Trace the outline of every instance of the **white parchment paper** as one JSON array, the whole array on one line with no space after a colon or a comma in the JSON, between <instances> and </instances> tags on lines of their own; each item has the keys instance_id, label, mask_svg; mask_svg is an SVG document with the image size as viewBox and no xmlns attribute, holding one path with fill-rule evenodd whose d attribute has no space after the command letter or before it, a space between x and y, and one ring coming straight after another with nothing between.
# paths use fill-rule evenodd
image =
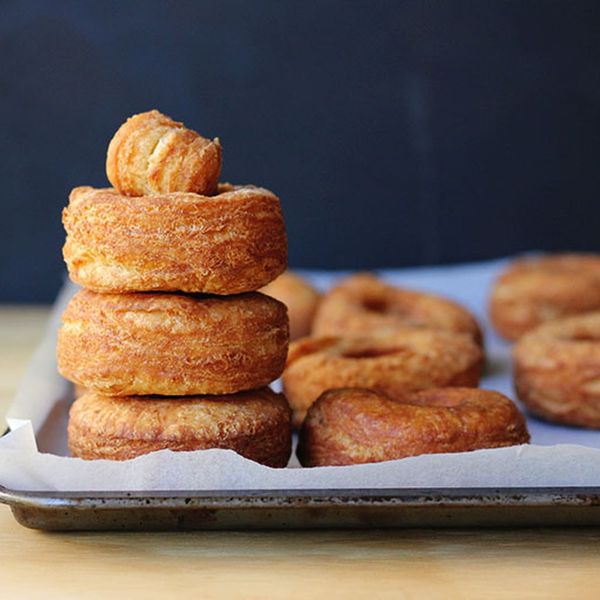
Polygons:
<instances>
[{"instance_id":1,"label":"white parchment paper","mask_svg":"<svg viewBox=\"0 0 600 600\"><path fill-rule=\"evenodd\" d=\"M600 486L600 432L554 425L529 417L528 424L533 439L530 445L457 454L428 455L369 465L302 469L294 458L287 469L270 469L243 458L231 451L213 450L177 453L165 450L128 461L86 461L69 457L66 444L66 426L68 409L72 399L71 386L57 374L55 360L56 332L61 312L75 288L68 283L57 299L47 333L34 356L7 416L11 432L0 439L0 484L11 489L49 491L140 491L179 490L186 491L363 488L494 487L544 486ZM504 261L446 267L385 271L379 273L392 283L443 294L460 302L472 310L484 325L488 366L481 387L498 390L514 398L510 369L510 347L493 334L486 317L487 292ZM306 276L323 290L346 273L306 272Z\"/></svg>"}]
</instances>

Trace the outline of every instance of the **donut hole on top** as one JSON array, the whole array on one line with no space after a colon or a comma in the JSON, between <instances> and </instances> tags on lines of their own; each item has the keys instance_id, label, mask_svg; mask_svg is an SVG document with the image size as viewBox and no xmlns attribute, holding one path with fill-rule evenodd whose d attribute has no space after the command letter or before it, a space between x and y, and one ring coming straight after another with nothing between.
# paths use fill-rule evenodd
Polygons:
<instances>
[{"instance_id":1,"label":"donut hole on top","mask_svg":"<svg viewBox=\"0 0 600 600\"><path fill-rule=\"evenodd\" d=\"M359 348L353 349L351 348L342 350L341 355L342 358L355 359L362 359L379 358L401 353L406 351L406 349L399 347L393 347L389 348Z\"/></svg>"},{"instance_id":2,"label":"donut hole on top","mask_svg":"<svg viewBox=\"0 0 600 600\"><path fill-rule=\"evenodd\" d=\"M590 342L600 342L600 335L589 331L577 331L567 335L566 334L565 338L571 341Z\"/></svg>"},{"instance_id":3,"label":"donut hole on top","mask_svg":"<svg viewBox=\"0 0 600 600\"><path fill-rule=\"evenodd\" d=\"M380 314L386 314L390 311L390 307L389 303L386 299L382 298L373 297L363 298L361 305L362 307L369 312Z\"/></svg>"}]
</instances>

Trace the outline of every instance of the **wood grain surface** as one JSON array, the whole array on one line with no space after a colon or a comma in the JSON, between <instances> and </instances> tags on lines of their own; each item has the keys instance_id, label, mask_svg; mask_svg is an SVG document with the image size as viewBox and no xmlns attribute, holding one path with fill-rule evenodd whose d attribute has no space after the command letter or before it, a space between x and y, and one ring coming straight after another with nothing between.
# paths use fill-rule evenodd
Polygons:
<instances>
[{"instance_id":1,"label":"wood grain surface","mask_svg":"<svg viewBox=\"0 0 600 600\"><path fill-rule=\"evenodd\" d=\"M162 598L234 598L257 599L281 598L456 599L478 598L593 599L600 598L600 529L328 531L249 532L99 533L47 533L28 530L16 524L8 508L0 505L0 598L46 599L117 598L137 599ZM40 308L4 308L0 308L0 408L3 412L32 350L42 331L47 310Z\"/></svg>"}]
</instances>

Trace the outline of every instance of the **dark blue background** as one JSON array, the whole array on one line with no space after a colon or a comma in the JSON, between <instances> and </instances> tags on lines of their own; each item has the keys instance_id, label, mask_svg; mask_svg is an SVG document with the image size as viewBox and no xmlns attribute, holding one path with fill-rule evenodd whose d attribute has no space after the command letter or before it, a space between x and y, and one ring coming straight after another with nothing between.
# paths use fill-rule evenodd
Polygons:
<instances>
[{"instance_id":1,"label":"dark blue background","mask_svg":"<svg viewBox=\"0 0 600 600\"><path fill-rule=\"evenodd\" d=\"M71 187L82 184L105 185L104 162L106 146L114 130L128 115L155 107L209 136L220 136L224 147L224 179L268 186L281 196L288 224L291 266L365 268L475 260L535 248L597 250L600 227L600 2L550 1L276 2L214 0L197 2L3 2L0 6L0 180L2 185L0 239L0 301L49 301L55 294L62 274L60 213Z\"/></svg>"}]
</instances>

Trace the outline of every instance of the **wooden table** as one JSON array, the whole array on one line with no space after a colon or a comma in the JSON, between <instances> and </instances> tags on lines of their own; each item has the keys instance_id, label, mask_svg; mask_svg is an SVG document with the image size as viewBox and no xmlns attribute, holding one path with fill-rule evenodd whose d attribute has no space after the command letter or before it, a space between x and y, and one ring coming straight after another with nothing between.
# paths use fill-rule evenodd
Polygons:
<instances>
[{"instance_id":1,"label":"wooden table","mask_svg":"<svg viewBox=\"0 0 600 600\"><path fill-rule=\"evenodd\" d=\"M541 598L600 598L600 529L470 530L246 532L112 533L52 534L28 530L15 523L8 508L0 506L0 598L35 600L121 597L129 599L144 598L260 599L275 598L357 598L380 599ZM47 308L0 308L0 412L5 409L27 359L43 330Z\"/></svg>"}]
</instances>

